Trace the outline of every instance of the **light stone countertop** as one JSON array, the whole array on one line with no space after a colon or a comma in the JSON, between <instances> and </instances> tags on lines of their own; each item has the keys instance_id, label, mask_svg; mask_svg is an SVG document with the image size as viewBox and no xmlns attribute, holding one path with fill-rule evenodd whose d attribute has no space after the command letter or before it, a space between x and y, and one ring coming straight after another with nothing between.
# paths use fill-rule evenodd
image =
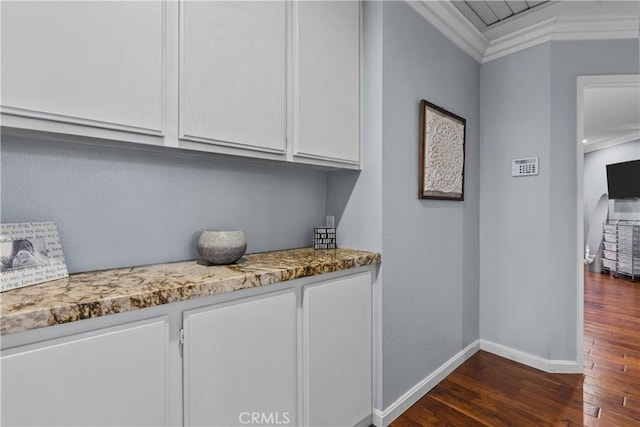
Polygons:
<instances>
[{"instance_id":1,"label":"light stone countertop","mask_svg":"<svg viewBox=\"0 0 640 427\"><path fill-rule=\"evenodd\" d=\"M342 249L315 251L311 248L303 248L245 255L238 263L226 266L210 266L198 261L190 261L80 273L62 279L6 291L0 294L0 334L4 335L59 324L197 298L225 293L246 288L258 287L280 282L379 263L382 257L377 253L348 249Z\"/></svg>"}]
</instances>

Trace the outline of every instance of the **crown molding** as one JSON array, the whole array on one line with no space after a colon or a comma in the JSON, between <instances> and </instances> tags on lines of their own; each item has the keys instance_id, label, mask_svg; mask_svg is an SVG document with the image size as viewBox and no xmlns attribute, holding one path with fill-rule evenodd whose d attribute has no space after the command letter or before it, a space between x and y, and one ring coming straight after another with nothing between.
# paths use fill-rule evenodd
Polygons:
<instances>
[{"instance_id":1,"label":"crown molding","mask_svg":"<svg viewBox=\"0 0 640 427\"><path fill-rule=\"evenodd\" d=\"M593 40L616 39L628 39L640 37L640 17L616 16L610 17L558 17L553 32L553 40Z\"/></svg>"},{"instance_id":2,"label":"crown molding","mask_svg":"<svg viewBox=\"0 0 640 427\"><path fill-rule=\"evenodd\" d=\"M623 16L613 17L585 17L562 16L551 18L523 29L495 39L490 42L482 61L484 63L552 40L561 41L596 40L617 39L631 39L640 37L640 18Z\"/></svg>"},{"instance_id":3,"label":"crown molding","mask_svg":"<svg viewBox=\"0 0 640 427\"><path fill-rule=\"evenodd\" d=\"M640 16L562 16L552 17L540 22L497 38L490 40L476 28L471 23L449 0L440 1L426 0L405 0L407 4L433 25L456 45L475 60L481 63L485 63L528 48L554 40L563 41L622 39L640 38Z\"/></svg>"},{"instance_id":4,"label":"crown molding","mask_svg":"<svg viewBox=\"0 0 640 427\"><path fill-rule=\"evenodd\" d=\"M423 17L466 53L479 63L482 62L486 49L489 43L488 39L468 21L460 11L448 1L406 0L406 3Z\"/></svg>"},{"instance_id":5,"label":"crown molding","mask_svg":"<svg viewBox=\"0 0 640 427\"><path fill-rule=\"evenodd\" d=\"M617 137L604 140L592 143L584 144L584 153L586 153L618 145L625 143L634 141L640 139L640 130L628 134Z\"/></svg>"},{"instance_id":6,"label":"crown molding","mask_svg":"<svg viewBox=\"0 0 640 427\"><path fill-rule=\"evenodd\" d=\"M495 39L490 42L485 52L482 63L485 63L511 54L523 50L552 40L553 36L555 22L557 18L554 17L528 27Z\"/></svg>"}]
</instances>

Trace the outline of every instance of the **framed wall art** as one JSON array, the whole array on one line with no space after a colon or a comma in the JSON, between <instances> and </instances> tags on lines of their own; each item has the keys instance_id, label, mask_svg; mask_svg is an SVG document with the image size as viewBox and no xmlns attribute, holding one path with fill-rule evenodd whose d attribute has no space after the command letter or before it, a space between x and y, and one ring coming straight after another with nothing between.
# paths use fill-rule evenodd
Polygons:
<instances>
[{"instance_id":1,"label":"framed wall art","mask_svg":"<svg viewBox=\"0 0 640 427\"><path fill-rule=\"evenodd\" d=\"M433 199L462 201L464 197L464 173L466 120L448 111L425 100L420 100L419 168L419 199Z\"/></svg>"},{"instance_id":2,"label":"framed wall art","mask_svg":"<svg viewBox=\"0 0 640 427\"><path fill-rule=\"evenodd\" d=\"M66 277L68 273L56 225L51 222L39 222L37 223L16 223L0 225L0 291L4 291Z\"/></svg>"}]
</instances>

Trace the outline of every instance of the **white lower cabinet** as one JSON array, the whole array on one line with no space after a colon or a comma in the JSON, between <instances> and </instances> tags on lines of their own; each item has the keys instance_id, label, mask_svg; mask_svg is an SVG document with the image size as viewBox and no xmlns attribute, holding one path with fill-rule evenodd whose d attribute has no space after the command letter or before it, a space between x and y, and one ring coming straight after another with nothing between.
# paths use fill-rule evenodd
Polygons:
<instances>
[{"instance_id":1,"label":"white lower cabinet","mask_svg":"<svg viewBox=\"0 0 640 427\"><path fill-rule=\"evenodd\" d=\"M305 426L354 426L372 415L372 282L369 272L315 285L310 285L303 290L303 362Z\"/></svg>"},{"instance_id":2,"label":"white lower cabinet","mask_svg":"<svg viewBox=\"0 0 640 427\"><path fill-rule=\"evenodd\" d=\"M32 426L159 426L168 425L168 373L167 366L168 328L167 318L162 317L19 347L3 351L1 361L2 374L1 391L1 426L27 425Z\"/></svg>"},{"instance_id":3,"label":"white lower cabinet","mask_svg":"<svg viewBox=\"0 0 640 427\"><path fill-rule=\"evenodd\" d=\"M306 278L274 285L270 291L259 288L239 292L240 298L231 293L165 305L14 334L3 338L1 358L1 426L66 426L164 426L169 425L208 426L278 425L319 427L369 425L372 413L372 271L368 268L355 273L335 274L328 281ZM179 342L180 330L183 334L181 349Z\"/></svg>"},{"instance_id":4,"label":"white lower cabinet","mask_svg":"<svg viewBox=\"0 0 640 427\"><path fill-rule=\"evenodd\" d=\"M296 395L296 296L293 291L226 305L217 305L184 313L184 420L186 426L230 426L256 423L251 421L257 418L264 425L286 424L295 425L297 400Z\"/></svg>"},{"instance_id":5,"label":"white lower cabinet","mask_svg":"<svg viewBox=\"0 0 640 427\"><path fill-rule=\"evenodd\" d=\"M372 410L372 278L369 272L304 286L301 290L301 307L294 291L190 311L184 313L184 425L193 426L211 425L220 426L250 424L324 426L353 426L371 418ZM302 416L298 418L297 403L302 401ZM298 309L300 309L302 329L298 330ZM301 378L302 389L298 391L297 378ZM300 358L297 344L302 342Z\"/></svg>"}]
</instances>

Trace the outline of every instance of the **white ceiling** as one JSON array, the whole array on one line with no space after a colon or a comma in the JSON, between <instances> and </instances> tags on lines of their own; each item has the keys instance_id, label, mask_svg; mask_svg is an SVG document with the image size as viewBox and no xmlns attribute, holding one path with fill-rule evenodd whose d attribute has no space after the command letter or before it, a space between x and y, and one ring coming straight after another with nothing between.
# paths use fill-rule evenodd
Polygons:
<instances>
[{"instance_id":1,"label":"white ceiling","mask_svg":"<svg viewBox=\"0 0 640 427\"><path fill-rule=\"evenodd\" d=\"M602 85L601 87L585 87L584 92L584 141L585 153L618 144L635 140L640 138L640 76L635 83Z\"/></svg>"}]
</instances>

